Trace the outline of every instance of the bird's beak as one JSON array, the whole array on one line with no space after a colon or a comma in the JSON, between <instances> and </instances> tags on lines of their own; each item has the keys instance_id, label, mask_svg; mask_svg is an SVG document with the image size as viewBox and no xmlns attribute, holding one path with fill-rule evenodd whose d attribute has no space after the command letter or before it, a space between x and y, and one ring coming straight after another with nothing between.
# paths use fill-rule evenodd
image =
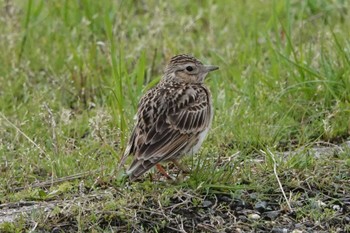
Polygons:
<instances>
[{"instance_id":1,"label":"bird's beak","mask_svg":"<svg viewBox=\"0 0 350 233\"><path fill-rule=\"evenodd\" d=\"M204 69L208 72L209 72L219 69L219 67L218 66L208 65L204 65Z\"/></svg>"}]
</instances>

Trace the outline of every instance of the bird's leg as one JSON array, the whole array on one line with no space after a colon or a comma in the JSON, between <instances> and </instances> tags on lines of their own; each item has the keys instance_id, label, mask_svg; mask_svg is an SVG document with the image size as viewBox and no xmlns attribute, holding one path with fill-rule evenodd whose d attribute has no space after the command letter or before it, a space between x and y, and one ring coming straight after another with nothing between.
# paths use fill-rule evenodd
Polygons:
<instances>
[{"instance_id":1,"label":"bird's leg","mask_svg":"<svg viewBox=\"0 0 350 233\"><path fill-rule=\"evenodd\" d=\"M190 173L190 169L186 166L182 164L177 160L171 160L173 164L177 166L180 170L187 174Z\"/></svg>"},{"instance_id":2,"label":"bird's leg","mask_svg":"<svg viewBox=\"0 0 350 233\"><path fill-rule=\"evenodd\" d=\"M156 164L156 167L160 173L166 177L168 179L174 179L170 176L169 176L162 166L160 164Z\"/></svg>"}]
</instances>

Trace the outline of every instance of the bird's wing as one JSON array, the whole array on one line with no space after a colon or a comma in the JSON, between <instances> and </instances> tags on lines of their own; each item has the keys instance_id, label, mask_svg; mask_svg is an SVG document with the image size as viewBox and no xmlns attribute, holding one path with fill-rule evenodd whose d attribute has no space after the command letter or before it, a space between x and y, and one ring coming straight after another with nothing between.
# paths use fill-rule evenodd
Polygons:
<instances>
[{"instance_id":1,"label":"bird's wing","mask_svg":"<svg viewBox=\"0 0 350 233\"><path fill-rule=\"evenodd\" d=\"M130 149L128 153L136 155L127 173L134 179L140 176L156 164L164 160L168 160L182 152L182 150L196 142L198 134L204 131L210 125L211 115L210 93L206 88L200 85L189 85L181 87L164 88L156 94L152 96L147 94L141 102L138 113L138 119L129 144Z\"/></svg>"}]
</instances>

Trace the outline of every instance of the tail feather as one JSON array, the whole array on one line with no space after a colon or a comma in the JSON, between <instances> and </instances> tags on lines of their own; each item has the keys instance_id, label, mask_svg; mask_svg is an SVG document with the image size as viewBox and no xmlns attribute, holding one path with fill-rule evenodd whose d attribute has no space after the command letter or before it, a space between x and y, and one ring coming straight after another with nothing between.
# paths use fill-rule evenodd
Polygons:
<instances>
[{"instance_id":1,"label":"tail feather","mask_svg":"<svg viewBox=\"0 0 350 233\"><path fill-rule=\"evenodd\" d=\"M157 163L152 163L151 161L147 160L146 161L140 160L135 160L130 167L126 172L126 174L130 177L128 178L132 181L136 179L142 175L146 172Z\"/></svg>"},{"instance_id":2,"label":"tail feather","mask_svg":"<svg viewBox=\"0 0 350 233\"><path fill-rule=\"evenodd\" d=\"M124 167L125 162L127 158L130 154L131 149L131 145L129 144L126 149L124 153L118 166L118 170L120 170L123 165Z\"/></svg>"}]
</instances>

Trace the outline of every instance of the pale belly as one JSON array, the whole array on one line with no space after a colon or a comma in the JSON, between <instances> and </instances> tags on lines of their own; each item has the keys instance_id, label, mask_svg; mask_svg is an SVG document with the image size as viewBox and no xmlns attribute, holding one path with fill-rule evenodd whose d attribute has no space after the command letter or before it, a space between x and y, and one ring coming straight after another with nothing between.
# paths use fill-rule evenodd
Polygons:
<instances>
[{"instance_id":1,"label":"pale belly","mask_svg":"<svg viewBox=\"0 0 350 233\"><path fill-rule=\"evenodd\" d=\"M176 159L179 159L185 155L192 155L196 154L199 150L207 135L211 126L211 124L213 117L213 112L211 115L210 123L208 127L196 137L191 140L190 138L190 141L187 147L179 153Z\"/></svg>"},{"instance_id":2,"label":"pale belly","mask_svg":"<svg viewBox=\"0 0 350 233\"><path fill-rule=\"evenodd\" d=\"M193 149L189 149L189 151L187 153L192 155L198 152L202 144L208 133L209 129L209 126L206 130L199 134L198 138L199 138L197 143L191 148Z\"/></svg>"}]
</instances>

